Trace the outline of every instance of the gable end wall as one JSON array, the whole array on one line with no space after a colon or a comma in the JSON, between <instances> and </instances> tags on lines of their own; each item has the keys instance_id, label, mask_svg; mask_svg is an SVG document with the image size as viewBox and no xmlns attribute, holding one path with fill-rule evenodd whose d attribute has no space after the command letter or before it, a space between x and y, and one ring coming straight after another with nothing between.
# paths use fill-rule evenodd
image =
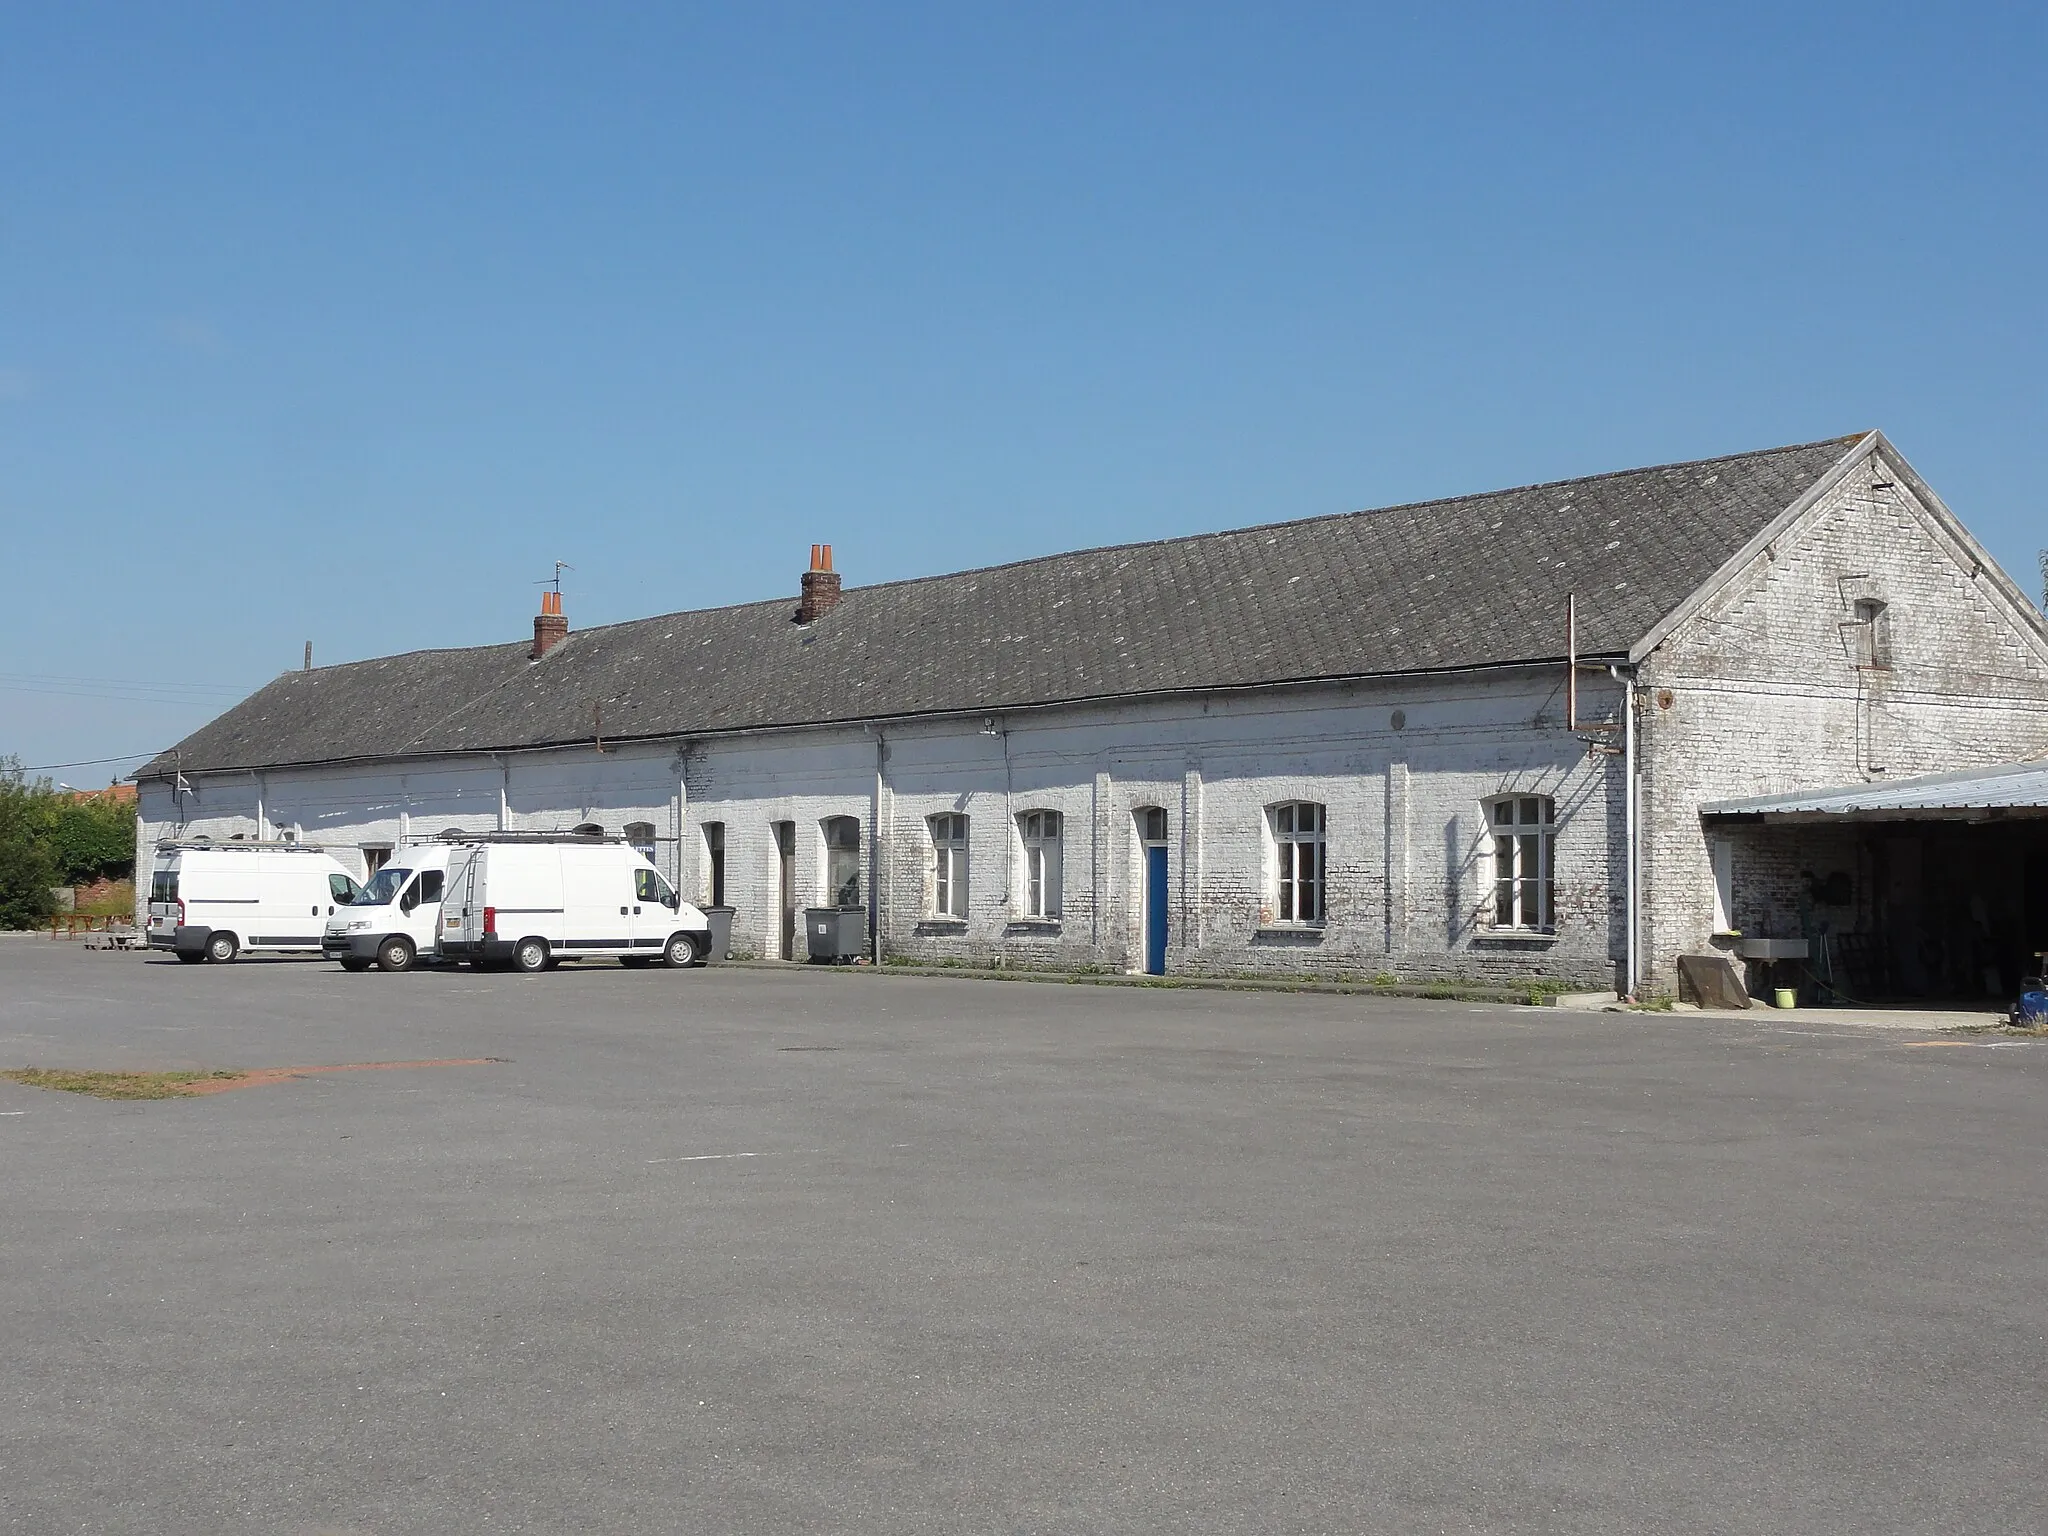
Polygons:
<instances>
[{"instance_id":1,"label":"gable end wall","mask_svg":"<svg viewBox=\"0 0 2048 1536\"><path fill-rule=\"evenodd\" d=\"M1672 990L1678 954L1707 952L1713 925L1713 875L1699 805L1726 799L1868 782L2011 761L2048 749L2048 650L2036 625L2014 610L1999 580L1914 491L1911 471L1880 446L1644 659L1637 698L1644 881L1642 932L1647 985ZM1786 909L1787 891L1740 888L1797 881L1795 838L1758 836L1744 845L1784 852L1784 869L1753 857L1737 868L1738 907ZM1885 602L1891 655L1888 669L1860 667L1853 652L1855 605L1860 597Z\"/></svg>"}]
</instances>

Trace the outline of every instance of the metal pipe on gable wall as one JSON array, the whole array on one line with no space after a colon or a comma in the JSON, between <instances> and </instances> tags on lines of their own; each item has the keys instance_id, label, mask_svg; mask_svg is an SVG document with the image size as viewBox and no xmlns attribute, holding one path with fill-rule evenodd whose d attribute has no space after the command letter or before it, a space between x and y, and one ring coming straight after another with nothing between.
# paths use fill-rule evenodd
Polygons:
<instances>
[{"instance_id":1,"label":"metal pipe on gable wall","mask_svg":"<svg viewBox=\"0 0 2048 1536\"><path fill-rule=\"evenodd\" d=\"M1620 666L1610 666L1609 673L1622 688L1625 828L1625 960L1624 965L1625 997L1634 999L1640 980L1639 888L1640 873L1637 792L1636 711L1636 682L1632 671L1625 676Z\"/></svg>"},{"instance_id":2,"label":"metal pipe on gable wall","mask_svg":"<svg viewBox=\"0 0 2048 1536\"><path fill-rule=\"evenodd\" d=\"M1578 729L1577 710L1576 604L1575 593L1568 593L1566 612L1567 684L1567 729L1575 733Z\"/></svg>"}]
</instances>

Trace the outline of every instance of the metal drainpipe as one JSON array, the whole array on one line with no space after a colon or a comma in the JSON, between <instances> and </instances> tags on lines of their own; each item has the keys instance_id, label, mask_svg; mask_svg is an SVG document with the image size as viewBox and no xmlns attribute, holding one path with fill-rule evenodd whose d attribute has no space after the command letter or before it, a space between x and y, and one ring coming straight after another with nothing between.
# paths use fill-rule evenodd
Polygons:
<instances>
[{"instance_id":1,"label":"metal drainpipe","mask_svg":"<svg viewBox=\"0 0 2048 1536\"><path fill-rule=\"evenodd\" d=\"M874 733L876 746L875 773L869 824L869 867L868 880L871 963L879 968L882 962L881 921L883 850L882 834L886 788L886 746L884 734L877 729Z\"/></svg>"},{"instance_id":2,"label":"metal drainpipe","mask_svg":"<svg viewBox=\"0 0 2048 1536\"><path fill-rule=\"evenodd\" d=\"M677 743L671 768L677 784L677 792L671 807L672 841L673 857L671 874L675 890L679 893L685 889L683 873L683 843L684 829L687 819L687 741Z\"/></svg>"},{"instance_id":3,"label":"metal drainpipe","mask_svg":"<svg viewBox=\"0 0 2048 1536\"><path fill-rule=\"evenodd\" d=\"M1625 974L1628 998L1632 1000L1638 989L1640 973L1639 889L1640 873L1637 783L1635 680L1633 672L1625 675L1619 666L1609 666L1610 674L1622 689L1624 743L1625 859Z\"/></svg>"}]
</instances>

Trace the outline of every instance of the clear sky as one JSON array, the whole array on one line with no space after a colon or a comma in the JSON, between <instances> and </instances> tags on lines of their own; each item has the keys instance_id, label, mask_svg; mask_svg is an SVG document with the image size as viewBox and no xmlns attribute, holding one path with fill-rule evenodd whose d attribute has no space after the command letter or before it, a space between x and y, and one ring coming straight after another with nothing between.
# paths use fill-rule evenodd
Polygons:
<instances>
[{"instance_id":1,"label":"clear sky","mask_svg":"<svg viewBox=\"0 0 2048 1536\"><path fill-rule=\"evenodd\" d=\"M849 585L1116 542L1338 511L1883 428L2030 592L2047 476L2048 7L2029 5L1406 6L986 5L42 5L0 0L0 523L8 556L0 615L0 749L36 766L156 750L314 649L318 662L530 636L538 583L561 558L572 626L794 593L812 541L831 541ZM53 773L98 784L133 761Z\"/></svg>"}]
</instances>

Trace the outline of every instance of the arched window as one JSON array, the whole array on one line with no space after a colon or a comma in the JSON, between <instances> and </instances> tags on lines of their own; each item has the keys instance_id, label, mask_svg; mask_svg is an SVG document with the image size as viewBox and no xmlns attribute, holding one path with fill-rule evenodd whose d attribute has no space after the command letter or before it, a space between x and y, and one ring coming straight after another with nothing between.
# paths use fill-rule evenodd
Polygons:
<instances>
[{"instance_id":1,"label":"arched window","mask_svg":"<svg viewBox=\"0 0 2048 1536\"><path fill-rule=\"evenodd\" d=\"M1273 903L1279 921L1285 923L1321 923L1325 915L1325 806L1314 802L1287 802L1268 807L1268 823L1275 850Z\"/></svg>"},{"instance_id":2,"label":"arched window","mask_svg":"<svg viewBox=\"0 0 2048 1536\"><path fill-rule=\"evenodd\" d=\"M1554 929L1554 803L1548 796L1506 795L1486 801L1487 822L1492 840L1495 883L1492 924L1497 928L1547 932Z\"/></svg>"},{"instance_id":3,"label":"arched window","mask_svg":"<svg viewBox=\"0 0 2048 1536\"><path fill-rule=\"evenodd\" d=\"M626 841L652 863L656 845L656 832L654 823L639 821L626 824L623 830Z\"/></svg>"},{"instance_id":4,"label":"arched window","mask_svg":"<svg viewBox=\"0 0 2048 1536\"><path fill-rule=\"evenodd\" d=\"M604 829L600 824L593 822L584 822L572 828L572 835L592 837L600 837L604 835Z\"/></svg>"},{"instance_id":5,"label":"arched window","mask_svg":"<svg viewBox=\"0 0 2048 1536\"><path fill-rule=\"evenodd\" d=\"M455 827L446 827L437 835L444 840L459 840L467 835L462 828Z\"/></svg>"},{"instance_id":6,"label":"arched window","mask_svg":"<svg viewBox=\"0 0 2048 1536\"><path fill-rule=\"evenodd\" d=\"M860 883L860 821L853 816L835 816L824 819L821 824L826 856L826 899L828 905L843 908L858 908L861 904Z\"/></svg>"},{"instance_id":7,"label":"arched window","mask_svg":"<svg viewBox=\"0 0 2048 1536\"><path fill-rule=\"evenodd\" d=\"M1047 810L1024 812L1017 820L1024 851L1024 916L1035 919L1056 919L1061 915L1062 851L1062 820L1059 812Z\"/></svg>"}]
</instances>

